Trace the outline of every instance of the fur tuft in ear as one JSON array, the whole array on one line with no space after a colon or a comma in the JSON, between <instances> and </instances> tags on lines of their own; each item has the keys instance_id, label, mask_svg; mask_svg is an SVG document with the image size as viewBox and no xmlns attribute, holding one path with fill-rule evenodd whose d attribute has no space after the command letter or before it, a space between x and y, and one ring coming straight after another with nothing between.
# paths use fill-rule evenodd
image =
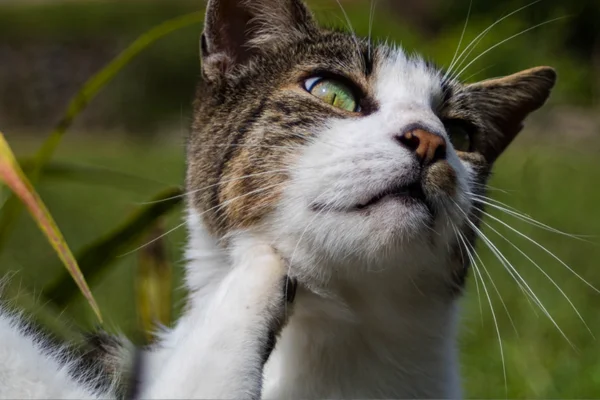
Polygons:
<instances>
[{"instance_id":1,"label":"fur tuft in ear","mask_svg":"<svg viewBox=\"0 0 600 400\"><path fill-rule=\"evenodd\" d=\"M201 45L203 64L203 71L208 77L225 72L231 67L236 64L244 63L262 46L268 45L276 40L280 43L310 34L316 27L311 14L301 0L208 0L204 31L202 36Z\"/></svg>"},{"instance_id":2,"label":"fur tuft in ear","mask_svg":"<svg viewBox=\"0 0 600 400\"><path fill-rule=\"evenodd\" d=\"M479 140L479 151L490 161L494 161L506 148L521 130L525 119L530 113L540 108L548 98L557 78L555 70L550 67L535 67L506 77L490 79L463 87L462 92L468 98L470 113L474 113L477 120L485 129Z\"/></svg>"}]
</instances>

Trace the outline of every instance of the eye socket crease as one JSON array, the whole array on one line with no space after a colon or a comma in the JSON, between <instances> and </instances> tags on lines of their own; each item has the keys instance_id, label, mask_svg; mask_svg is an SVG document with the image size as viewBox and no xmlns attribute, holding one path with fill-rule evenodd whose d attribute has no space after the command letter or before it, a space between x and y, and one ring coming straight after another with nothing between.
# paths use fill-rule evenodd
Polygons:
<instances>
[{"instance_id":1,"label":"eye socket crease","mask_svg":"<svg viewBox=\"0 0 600 400\"><path fill-rule=\"evenodd\" d=\"M454 118L447 118L442 120L447 133L453 146L457 151L469 153L475 150L474 146L475 136L477 132L477 127L470 121L464 119Z\"/></svg>"}]
</instances>

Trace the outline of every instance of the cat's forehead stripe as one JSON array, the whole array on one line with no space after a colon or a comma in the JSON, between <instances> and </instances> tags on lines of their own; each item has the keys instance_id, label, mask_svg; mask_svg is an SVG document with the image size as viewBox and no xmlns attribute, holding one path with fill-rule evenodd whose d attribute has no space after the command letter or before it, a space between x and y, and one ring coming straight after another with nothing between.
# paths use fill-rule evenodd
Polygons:
<instances>
[{"instance_id":1,"label":"cat's forehead stripe","mask_svg":"<svg viewBox=\"0 0 600 400\"><path fill-rule=\"evenodd\" d=\"M442 96L442 85L439 73L428 65L423 59L416 57L410 57L400 48L390 48L386 47L378 51L373 79L374 90L378 101L386 104L395 104L400 103L431 107L435 100Z\"/></svg>"}]
</instances>

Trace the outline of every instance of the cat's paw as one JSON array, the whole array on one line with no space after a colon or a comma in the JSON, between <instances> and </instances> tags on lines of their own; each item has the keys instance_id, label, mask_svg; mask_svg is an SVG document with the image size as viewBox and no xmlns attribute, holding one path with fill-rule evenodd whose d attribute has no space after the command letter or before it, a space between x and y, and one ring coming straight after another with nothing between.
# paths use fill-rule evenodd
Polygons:
<instances>
[{"instance_id":1,"label":"cat's paw","mask_svg":"<svg viewBox=\"0 0 600 400\"><path fill-rule=\"evenodd\" d=\"M287 277L287 264L272 247L258 240L246 238L232 244L232 263L229 271L200 315L192 315L185 321L187 333L178 343L164 368L165 373L143 393L143 398L242 398L259 399L261 393L263 368L276 344L276 339L290 316L297 286L296 281Z\"/></svg>"},{"instance_id":2,"label":"cat's paw","mask_svg":"<svg viewBox=\"0 0 600 400\"><path fill-rule=\"evenodd\" d=\"M272 246L253 238L244 238L236 241L232 253L234 261L234 267L221 286L227 291L221 293L228 297L233 296L235 300L222 298L219 302L225 308L221 311L230 311L236 314L242 312L244 316L238 315L240 321L249 318L253 320L259 319L268 323L270 335L275 335L279 333L287 321L291 313L297 286L297 280L288 276L288 265Z\"/></svg>"}]
</instances>

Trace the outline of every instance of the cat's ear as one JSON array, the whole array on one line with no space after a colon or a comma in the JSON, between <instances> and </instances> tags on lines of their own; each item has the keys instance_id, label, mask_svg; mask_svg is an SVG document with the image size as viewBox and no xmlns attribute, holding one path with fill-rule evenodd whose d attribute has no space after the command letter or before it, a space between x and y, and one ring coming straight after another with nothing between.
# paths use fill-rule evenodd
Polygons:
<instances>
[{"instance_id":1,"label":"cat's ear","mask_svg":"<svg viewBox=\"0 0 600 400\"><path fill-rule=\"evenodd\" d=\"M556 71L550 67L536 67L505 77L491 79L468 85L463 88L469 98L471 112L475 113L478 120L484 123L488 128L479 139L479 149L489 161L494 161L506 148L521 130L525 119L530 113L540 108L547 100L556 81Z\"/></svg>"},{"instance_id":2,"label":"cat's ear","mask_svg":"<svg viewBox=\"0 0 600 400\"><path fill-rule=\"evenodd\" d=\"M237 63L243 63L251 57L253 53L262 46L269 45L273 40L282 43L297 36L310 34L316 27L312 16L301 0L209 0L207 6L204 30L201 41L202 60L204 72L211 74L223 72Z\"/></svg>"}]
</instances>

